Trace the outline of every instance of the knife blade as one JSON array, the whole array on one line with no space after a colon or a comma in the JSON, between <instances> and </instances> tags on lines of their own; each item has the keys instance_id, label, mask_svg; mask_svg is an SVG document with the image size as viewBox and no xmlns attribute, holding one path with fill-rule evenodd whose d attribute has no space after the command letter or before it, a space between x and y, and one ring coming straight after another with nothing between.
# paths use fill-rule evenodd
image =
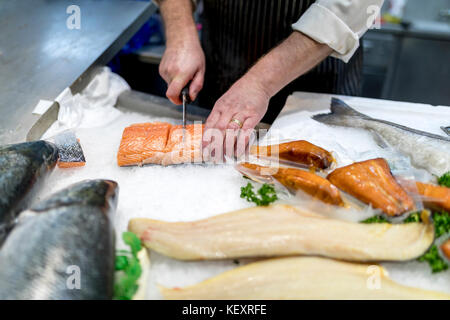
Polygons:
<instances>
[{"instance_id":1,"label":"knife blade","mask_svg":"<svg viewBox=\"0 0 450 320\"><path fill-rule=\"evenodd\" d=\"M190 82L182 89L181 94L181 98L183 103L182 116L183 137L183 141L185 141L185 137L186 121L186 105L191 102L189 94L189 90Z\"/></svg>"}]
</instances>

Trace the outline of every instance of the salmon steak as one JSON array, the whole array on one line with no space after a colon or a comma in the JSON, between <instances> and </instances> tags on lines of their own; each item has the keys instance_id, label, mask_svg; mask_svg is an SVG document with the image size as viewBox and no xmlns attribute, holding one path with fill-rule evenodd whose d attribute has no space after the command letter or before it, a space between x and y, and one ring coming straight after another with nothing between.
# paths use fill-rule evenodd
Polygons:
<instances>
[{"instance_id":1,"label":"salmon steak","mask_svg":"<svg viewBox=\"0 0 450 320\"><path fill-rule=\"evenodd\" d=\"M127 166L151 164L168 165L184 163L202 162L202 150L201 145L202 139L203 125L197 124L191 125L187 125L184 132L182 126L175 126L168 123L158 122L156 123L146 123L134 124L124 129L121 140L117 157L118 166Z\"/></svg>"}]
</instances>

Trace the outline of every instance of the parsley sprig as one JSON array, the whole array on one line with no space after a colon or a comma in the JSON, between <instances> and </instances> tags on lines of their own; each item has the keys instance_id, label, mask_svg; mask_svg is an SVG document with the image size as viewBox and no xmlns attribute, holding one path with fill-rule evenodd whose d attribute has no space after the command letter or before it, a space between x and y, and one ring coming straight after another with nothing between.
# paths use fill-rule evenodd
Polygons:
<instances>
[{"instance_id":1,"label":"parsley sprig","mask_svg":"<svg viewBox=\"0 0 450 320\"><path fill-rule=\"evenodd\" d=\"M450 171L441 176L438 180L438 184L442 186L449 187L450 189Z\"/></svg>"},{"instance_id":2,"label":"parsley sprig","mask_svg":"<svg viewBox=\"0 0 450 320\"><path fill-rule=\"evenodd\" d=\"M271 185L267 184L263 184L261 188L257 191L256 195L253 189L253 185L249 182L245 187L241 187L241 193L240 197L245 199L249 202L254 202L258 206L266 206L275 201L279 199L276 193L275 188Z\"/></svg>"},{"instance_id":3,"label":"parsley sprig","mask_svg":"<svg viewBox=\"0 0 450 320\"><path fill-rule=\"evenodd\" d=\"M137 282L141 275L142 271L139 260L137 256L138 253L142 248L140 239L132 232L124 232L122 235L123 242L130 247L130 250L118 250L116 256L115 263L116 277L114 287L114 299L119 300L131 300L138 289L138 285Z\"/></svg>"},{"instance_id":4,"label":"parsley sprig","mask_svg":"<svg viewBox=\"0 0 450 320\"><path fill-rule=\"evenodd\" d=\"M449 266L442 258L439 254L439 251L436 245L437 244L433 244L425 254L418 258L418 261L423 262L428 262L433 273L436 273L447 270ZM438 238L445 234L450 232L450 213L443 211L441 212L434 212L433 216L435 232L435 238ZM387 219L383 216L373 216L361 222L364 223L389 223ZM421 217L419 212L412 213L412 214L402 222L407 223L422 222Z\"/></svg>"}]
</instances>

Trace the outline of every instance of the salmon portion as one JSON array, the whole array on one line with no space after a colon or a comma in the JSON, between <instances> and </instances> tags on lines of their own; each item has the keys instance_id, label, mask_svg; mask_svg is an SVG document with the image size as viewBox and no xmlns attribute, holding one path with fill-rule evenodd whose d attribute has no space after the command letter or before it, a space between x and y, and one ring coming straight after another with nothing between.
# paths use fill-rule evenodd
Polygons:
<instances>
[{"instance_id":1,"label":"salmon portion","mask_svg":"<svg viewBox=\"0 0 450 320\"><path fill-rule=\"evenodd\" d=\"M450 259L450 239L446 241L441 245L441 249L444 254L449 261Z\"/></svg>"},{"instance_id":2,"label":"salmon portion","mask_svg":"<svg viewBox=\"0 0 450 320\"><path fill-rule=\"evenodd\" d=\"M411 190L412 192L416 191L419 195L423 196L423 203L426 208L437 210L444 210L450 212L450 188L447 187L424 183L420 182L416 182L417 190Z\"/></svg>"},{"instance_id":3,"label":"salmon portion","mask_svg":"<svg viewBox=\"0 0 450 320\"><path fill-rule=\"evenodd\" d=\"M64 162L58 161L57 164L58 167L61 168L67 168L80 167L85 166L86 162Z\"/></svg>"},{"instance_id":4,"label":"salmon portion","mask_svg":"<svg viewBox=\"0 0 450 320\"><path fill-rule=\"evenodd\" d=\"M118 166L126 166L150 164L156 164L167 165L190 162L202 162L201 152L202 153L201 145L203 125L186 125L185 139L183 142L183 131L182 126L173 126L168 123L141 123L139 124L134 124L124 129L117 157Z\"/></svg>"},{"instance_id":5,"label":"salmon portion","mask_svg":"<svg viewBox=\"0 0 450 320\"><path fill-rule=\"evenodd\" d=\"M252 146L250 149L250 153L258 156L259 157L263 156L272 157L277 156L281 159L290 161L318 169L326 169L333 163L334 159L330 152L307 141L303 140L298 140L277 145L261 146Z\"/></svg>"},{"instance_id":6,"label":"salmon portion","mask_svg":"<svg viewBox=\"0 0 450 320\"><path fill-rule=\"evenodd\" d=\"M293 191L301 190L316 199L329 204L343 206L344 202L341 198L338 188L332 184L326 179L313 173L299 169L291 168L285 168L281 167L277 168L271 168L249 163L243 163L239 166L255 171L261 175L265 175L265 172L270 172L270 175L287 188Z\"/></svg>"},{"instance_id":7,"label":"salmon portion","mask_svg":"<svg viewBox=\"0 0 450 320\"><path fill-rule=\"evenodd\" d=\"M415 208L414 201L397 182L392 175L388 164L384 158L378 158L352 164L344 167L339 168L330 173L327 178L330 182L342 190L350 194L363 202L381 210L390 216L397 216L402 214Z\"/></svg>"},{"instance_id":8,"label":"salmon portion","mask_svg":"<svg viewBox=\"0 0 450 320\"><path fill-rule=\"evenodd\" d=\"M180 124L176 126L172 126L170 132L168 141L165 149L165 153L161 163L163 165L167 165L185 163L202 163L202 143L203 125L186 125L186 129L185 132ZM182 138L184 133L184 139Z\"/></svg>"}]
</instances>

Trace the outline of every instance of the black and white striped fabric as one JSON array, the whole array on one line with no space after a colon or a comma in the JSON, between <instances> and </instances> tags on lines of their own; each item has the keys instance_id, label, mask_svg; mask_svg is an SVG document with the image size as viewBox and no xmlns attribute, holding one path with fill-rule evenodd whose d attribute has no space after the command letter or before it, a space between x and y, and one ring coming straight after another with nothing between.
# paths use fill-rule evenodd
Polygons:
<instances>
[{"instance_id":1,"label":"black and white striped fabric","mask_svg":"<svg viewBox=\"0 0 450 320\"><path fill-rule=\"evenodd\" d=\"M206 58L206 71L204 88L201 93L199 99L200 105L212 107L217 99L262 56L292 33L292 26L315 0L203 0L202 28L202 44ZM360 47L350 61L346 64L340 60L330 57L325 60L309 72L291 83L271 99L268 112L262 121L271 123L278 114L285 102L288 95L295 91L304 91L352 95L359 95L361 90L362 51Z\"/></svg>"}]
</instances>

